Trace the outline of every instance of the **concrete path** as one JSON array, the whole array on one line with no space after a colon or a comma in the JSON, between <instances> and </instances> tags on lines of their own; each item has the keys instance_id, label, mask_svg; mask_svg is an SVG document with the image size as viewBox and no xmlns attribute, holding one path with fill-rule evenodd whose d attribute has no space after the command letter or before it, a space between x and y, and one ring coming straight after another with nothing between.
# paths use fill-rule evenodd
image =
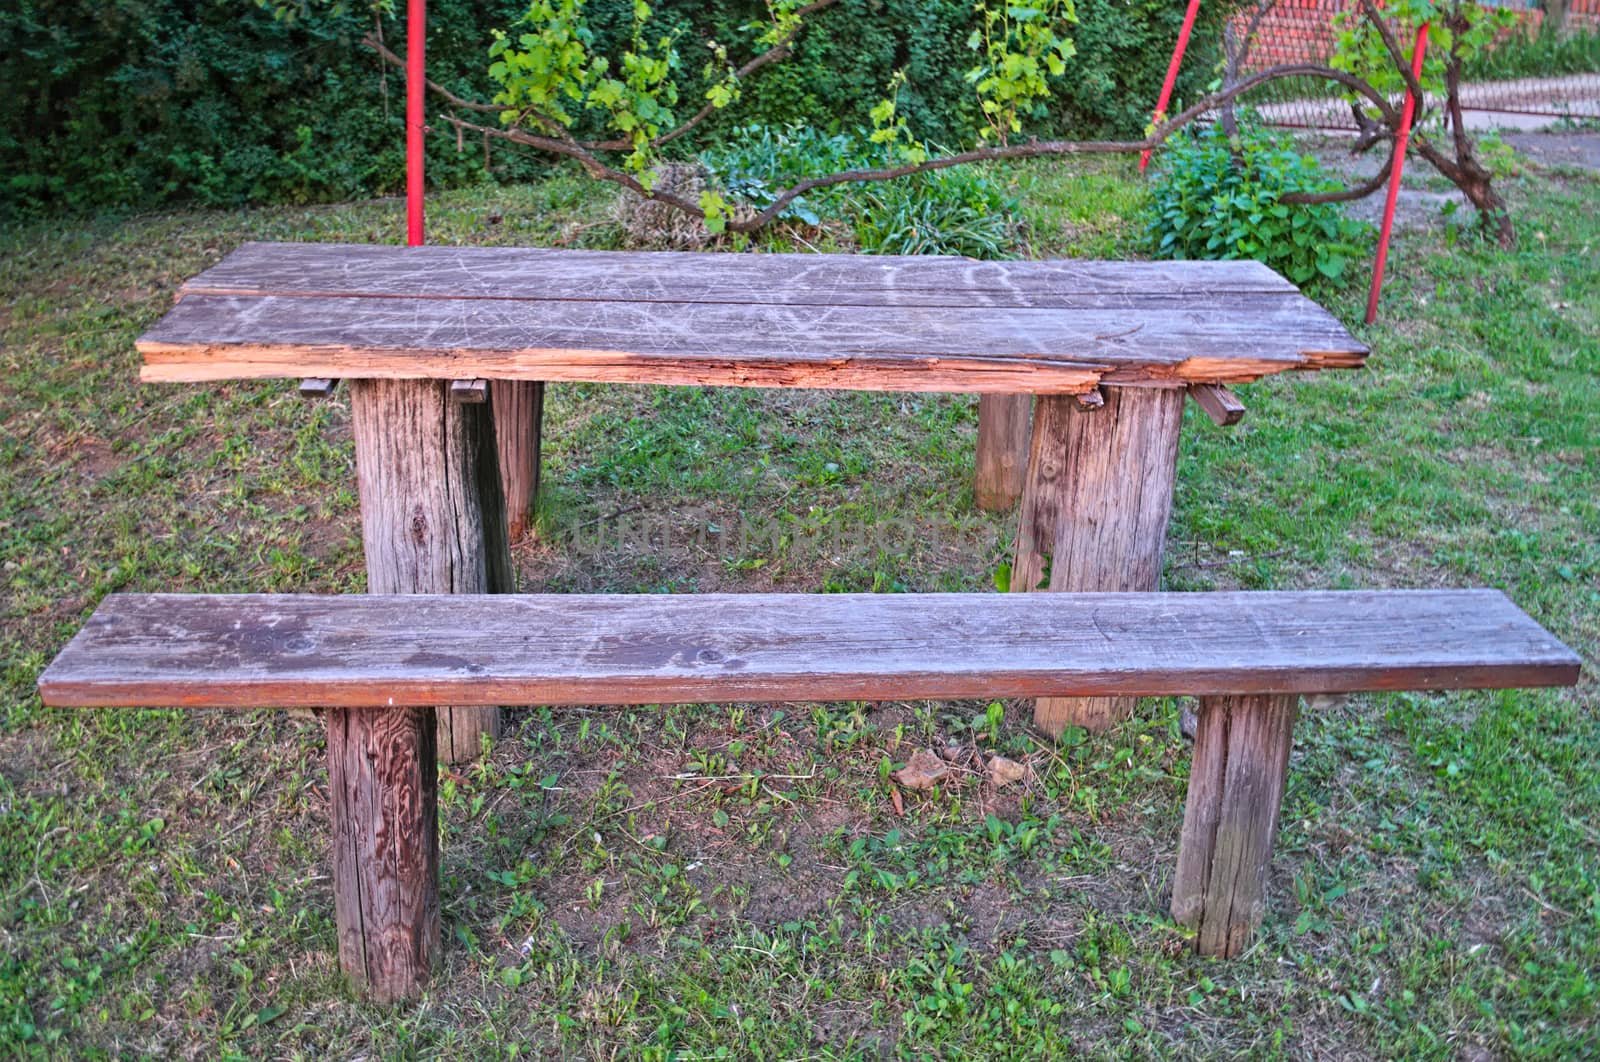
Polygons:
<instances>
[{"instance_id":1,"label":"concrete path","mask_svg":"<svg viewBox=\"0 0 1600 1062\"><path fill-rule=\"evenodd\" d=\"M1600 72L1546 78L1533 78L1468 84L1461 87L1466 128L1473 131L1492 129L1541 130L1563 119L1600 119ZM1269 124L1287 124L1337 129L1353 127L1348 103L1338 98L1316 97L1262 105L1256 109ZM1437 108L1443 101L1437 97L1428 97L1429 107Z\"/></svg>"}]
</instances>

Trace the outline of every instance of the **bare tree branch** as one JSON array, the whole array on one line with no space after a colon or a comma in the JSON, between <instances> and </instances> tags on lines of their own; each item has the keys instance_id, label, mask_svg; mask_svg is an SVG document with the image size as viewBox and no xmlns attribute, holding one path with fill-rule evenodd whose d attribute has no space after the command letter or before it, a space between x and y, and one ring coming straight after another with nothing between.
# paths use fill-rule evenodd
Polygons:
<instances>
[{"instance_id":1,"label":"bare tree branch","mask_svg":"<svg viewBox=\"0 0 1600 1062\"><path fill-rule=\"evenodd\" d=\"M1343 71L1316 64L1282 64L1260 72L1202 100L1153 128L1149 135L1142 141L1032 141L1024 144L998 145L895 167L846 171L802 180L781 192L767 207L748 221L728 226L735 231L752 231L771 221L796 198L815 189L844 183L881 181L973 162L1080 154L1140 153L1156 148L1194 120L1270 80L1291 76L1320 76L1341 83L1372 101L1391 124L1398 122L1388 102L1368 83Z\"/></svg>"},{"instance_id":2,"label":"bare tree branch","mask_svg":"<svg viewBox=\"0 0 1600 1062\"><path fill-rule=\"evenodd\" d=\"M479 112L500 113L508 109L504 106L467 100L453 93L437 82L425 78L427 88L457 108ZM379 40L369 34L362 37L360 43L373 50L386 62L401 69L405 68L405 60L388 48Z\"/></svg>"},{"instance_id":3,"label":"bare tree branch","mask_svg":"<svg viewBox=\"0 0 1600 1062\"><path fill-rule=\"evenodd\" d=\"M1346 72L1318 64L1282 64L1261 71L1202 100L1153 128L1147 138L1137 141L1031 141L1023 144L995 145L899 166L850 170L804 179L781 191L762 211L748 218L730 220L727 227L732 232L751 233L772 222L789 205L808 192L841 184L881 181L975 162L1085 154L1132 154L1155 149L1192 121L1269 81L1290 76L1316 76L1340 83L1371 102L1392 127L1398 120L1387 100L1366 82ZM594 178L622 186L644 197L699 216L704 211L700 204L670 192L647 187L634 175L609 165L596 156L593 145L565 136L542 135L515 128L495 128L448 115L442 119L452 126L574 160ZM1333 198L1304 200L1308 202L1335 201L1371 193L1354 189L1340 192L1302 194ZM429 83L445 101L455 106L460 97Z\"/></svg>"},{"instance_id":4,"label":"bare tree branch","mask_svg":"<svg viewBox=\"0 0 1600 1062\"><path fill-rule=\"evenodd\" d=\"M1225 83L1230 84L1238 80L1239 71L1248 57L1259 31L1260 24L1268 12L1276 7L1278 0L1260 0L1240 40L1240 46L1234 54L1229 55L1224 77Z\"/></svg>"},{"instance_id":5,"label":"bare tree branch","mask_svg":"<svg viewBox=\"0 0 1600 1062\"><path fill-rule=\"evenodd\" d=\"M1390 156L1375 175L1360 185L1340 190L1318 193L1305 193L1291 192L1280 195L1278 202L1294 205L1307 205L1354 201L1369 196L1383 187L1387 182L1395 161L1394 153L1392 149Z\"/></svg>"},{"instance_id":6,"label":"bare tree branch","mask_svg":"<svg viewBox=\"0 0 1600 1062\"><path fill-rule=\"evenodd\" d=\"M1248 57L1256 39L1261 22L1276 5L1279 0L1259 0L1256 9L1247 25L1236 50L1229 48L1223 76L1223 85L1230 85L1239 81L1239 72ZM1222 107L1220 120L1226 134L1230 137L1237 136L1238 128L1234 102L1230 101Z\"/></svg>"},{"instance_id":7,"label":"bare tree branch","mask_svg":"<svg viewBox=\"0 0 1600 1062\"><path fill-rule=\"evenodd\" d=\"M789 56L790 46L803 28L803 24L797 24L790 32L778 41L767 51L751 59L734 72L734 81L742 81L769 64ZM716 108L708 101L692 116L673 130L656 138L652 143L658 147L682 136L703 122ZM796 9L794 15L799 19L837 4L840 0L815 0ZM632 147L624 143L623 147Z\"/></svg>"},{"instance_id":8,"label":"bare tree branch","mask_svg":"<svg viewBox=\"0 0 1600 1062\"><path fill-rule=\"evenodd\" d=\"M569 139L555 139L530 133L517 129L499 129L469 122L451 115L444 115L443 120L458 129L465 129L572 159L580 164L592 177L627 188L644 198L665 203L679 210L699 216L704 213L700 204L669 192L646 188L636 176L608 165L598 158L579 142Z\"/></svg>"},{"instance_id":9,"label":"bare tree branch","mask_svg":"<svg viewBox=\"0 0 1600 1062\"><path fill-rule=\"evenodd\" d=\"M1446 105L1458 159L1472 158L1472 143L1466 132L1460 97L1460 84L1461 62L1460 57L1452 51L1447 57L1445 66L1446 88ZM1446 25L1454 39L1466 31L1465 19L1458 12L1453 17L1447 18Z\"/></svg>"}]
</instances>

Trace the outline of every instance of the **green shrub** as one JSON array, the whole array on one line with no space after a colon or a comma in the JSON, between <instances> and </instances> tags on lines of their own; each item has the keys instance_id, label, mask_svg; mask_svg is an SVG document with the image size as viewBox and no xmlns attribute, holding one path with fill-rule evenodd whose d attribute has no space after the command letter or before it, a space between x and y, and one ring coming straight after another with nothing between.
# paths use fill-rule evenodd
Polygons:
<instances>
[{"instance_id":1,"label":"green shrub","mask_svg":"<svg viewBox=\"0 0 1600 1062\"><path fill-rule=\"evenodd\" d=\"M1290 136L1241 121L1239 135L1230 140L1218 125L1179 134L1159 155L1145 227L1152 256L1170 259L1258 259L1299 284L1321 277L1338 281L1351 257L1360 255L1371 227L1346 217L1340 204L1294 205L1279 201L1286 193L1335 191L1342 183L1324 173L1314 156L1297 152Z\"/></svg>"},{"instance_id":2,"label":"green shrub","mask_svg":"<svg viewBox=\"0 0 1600 1062\"><path fill-rule=\"evenodd\" d=\"M285 23L248 0L15 0L0 24L0 97L0 217L51 209L152 208L174 200L224 207L250 203L326 201L397 191L403 183L403 76L382 73L377 57L357 42L374 24L360 3L343 14L316 13ZM481 81L489 29L516 16L522 0L431 0L429 43L430 75L458 89ZM438 135L428 141L430 183L457 184L483 179L483 145L469 143L459 156L453 138ZM499 176L520 177L545 167L501 149L492 156ZM385 33L392 48L404 50L403 20L385 20Z\"/></svg>"},{"instance_id":3,"label":"green shrub","mask_svg":"<svg viewBox=\"0 0 1600 1062\"><path fill-rule=\"evenodd\" d=\"M329 200L396 192L403 182L403 76L384 76L376 58L357 42L374 24L367 4L311 4L303 16L284 22L249 0L13 0L0 24L0 99L0 217L54 209L148 208L179 200L211 205ZM949 143L970 142L980 123L973 88L963 76L974 58L966 43L975 19L971 0L842 0L837 8L816 13L788 59L751 78L739 103L680 146L692 154L751 122L779 128L795 123L832 133L862 128L895 70L907 71L897 103L915 137ZM1136 135L1145 124L1182 17L1182 5L1160 0L1077 0L1076 56L1053 86L1054 100L1029 120L1040 135ZM429 75L468 96L487 94L491 29L510 26L527 8L526 0L429 0ZM768 17L766 0L662 0L654 6L662 29L677 29L676 46L685 72L704 69L712 39L748 55L746 24ZM454 136L428 138L430 185L526 177L549 163L497 146L486 174L481 142L458 154ZM1213 74L1225 5L1205 5L1178 83L1178 99L1194 98ZM633 0L589 0L584 7L600 52L614 48L631 31ZM404 19L381 20L390 47L404 51Z\"/></svg>"},{"instance_id":4,"label":"green shrub","mask_svg":"<svg viewBox=\"0 0 1600 1062\"><path fill-rule=\"evenodd\" d=\"M865 138L842 133L829 133L801 125L778 127L753 124L730 131L721 141L700 154L700 162L715 177L729 199L763 210L783 188L799 180L883 162L881 149L869 158ZM840 204L850 196L849 186L833 186L793 200L779 216L815 226L824 214L837 216Z\"/></svg>"},{"instance_id":5,"label":"green shrub","mask_svg":"<svg viewBox=\"0 0 1600 1062\"><path fill-rule=\"evenodd\" d=\"M860 206L855 218L855 241L865 251L883 254L938 254L993 259L1012 256L1020 204L977 167L967 166L941 170L858 188L856 194Z\"/></svg>"},{"instance_id":6,"label":"green shrub","mask_svg":"<svg viewBox=\"0 0 1600 1062\"><path fill-rule=\"evenodd\" d=\"M850 225L857 246L872 254L945 254L997 259L1010 253L1020 203L981 166L960 166L883 182L835 185L792 201L779 217L814 226L829 220ZM729 199L760 209L769 205L783 188L805 177L884 164L883 149L868 142L865 134L824 133L798 125L783 129L751 126L735 131L723 144L701 154L701 161Z\"/></svg>"}]
</instances>

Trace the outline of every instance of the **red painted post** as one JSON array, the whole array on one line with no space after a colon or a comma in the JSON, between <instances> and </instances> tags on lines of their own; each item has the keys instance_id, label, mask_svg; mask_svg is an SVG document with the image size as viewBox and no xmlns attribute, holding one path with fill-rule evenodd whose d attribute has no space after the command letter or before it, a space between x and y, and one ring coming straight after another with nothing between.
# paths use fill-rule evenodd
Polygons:
<instances>
[{"instance_id":1,"label":"red painted post","mask_svg":"<svg viewBox=\"0 0 1600 1062\"><path fill-rule=\"evenodd\" d=\"M424 178L424 124L426 0L408 0L407 15L406 98L406 150L407 242L411 247L424 244L424 213L423 200Z\"/></svg>"},{"instance_id":2,"label":"red painted post","mask_svg":"<svg viewBox=\"0 0 1600 1062\"><path fill-rule=\"evenodd\" d=\"M1408 91L1403 107L1401 126L1397 134L1383 220L1365 319L1367 325L1375 322L1386 262L1409 135L1417 102L1413 94ZM1413 78L1420 81L1427 41L1429 23L1425 22L1419 27L1415 40L1412 67Z\"/></svg>"},{"instance_id":3,"label":"red painted post","mask_svg":"<svg viewBox=\"0 0 1600 1062\"><path fill-rule=\"evenodd\" d=\"M1159 121L1161 116L1165 115L1190 35L1198 14L1199 0L1189 0L1183 24L1173 52L1159 97L1153 121ZM1139 168L1141 172L1145 172L1151 152L1147 150L1142 153Z\"/></svg>"}]
</instances>

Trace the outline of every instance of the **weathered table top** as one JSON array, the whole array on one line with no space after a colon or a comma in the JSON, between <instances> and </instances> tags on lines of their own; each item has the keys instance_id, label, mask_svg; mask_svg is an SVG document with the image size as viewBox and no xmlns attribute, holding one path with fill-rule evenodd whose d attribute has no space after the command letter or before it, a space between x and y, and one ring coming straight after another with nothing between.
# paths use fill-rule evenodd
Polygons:
<instances>
[{"instance_id":1,"label":"weathered table top","mask_svg":"<svg viewBox=\"0 0 1600 1062\"><path fill-rule=\"evenodd\" d=\"M1255 262L974 261L947 257L609 252L465 247L250 243L183 286L178 303L139 343L145 380L182 382L271 377L499 379L1001 393L1082 394L1103 383L1238 383L1285 370L1360 367L1368 350L1334 318L1273 271Z\"/></svg>"}]
</instances>

